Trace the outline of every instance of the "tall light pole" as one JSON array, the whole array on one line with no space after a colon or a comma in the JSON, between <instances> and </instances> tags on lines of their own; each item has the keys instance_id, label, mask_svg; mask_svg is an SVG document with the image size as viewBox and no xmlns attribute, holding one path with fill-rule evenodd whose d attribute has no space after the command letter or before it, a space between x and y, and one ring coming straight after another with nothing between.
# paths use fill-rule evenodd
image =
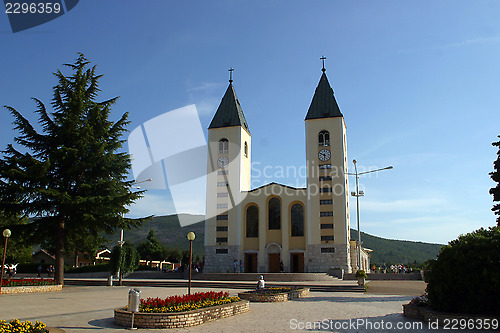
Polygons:
<instances>
[{"instance_id":1,"label":"tall light pole","mask_svg":"<svg viewBox=\"0 0 500 333\"><path fill-rule=\"evenodd\" d=\"M192 268L192 245L195 238L195 234L194 232L190 232L187 234L187 238L190 242L190 246L189 263L189 274L188 291L188 295L192 294L191 293L191 286Z\"/></svg>"},{"instance_id":2,"label":"tall light pole","mask_svg":"<svg viewBox=\"0 0 500 333\"><path fill-rule=\"evenodd\" d=\"M7 245L7 241L10 236L11 236L11 232L8 228L3 231L3 235L5 239L5 243L4 248L3 257L1 269L0 278L0 295L1 293L1 289L3 282L3 276L5 261Z\"/></svg>"},{"instance_id":3,"label":"tall light pole","mask_svg":"<svg viewBox=\"0 0 500 333\"><path fill-rule=\"evenodd\" d=\"M136 189L140 189L140 186L134 186L141 183L148 182L152 181L152 179L150 178L143 181L135 182L130 185L131 186L124 186L127 188L133 189L132 188ZM118 242L118 243L121 249L122 248L124 243L124 229L122 228L120 232L120 239ZM119 285L122 286L122 273L120 267L119 267L118 271ZM125 217L125 213L123 213L122 216L123 219ZM121 254L121 250L120 248L120 252Z\"/></svg>"},{"instance_id":4,"label":"tall light pole","mask_svg":"<svg viewBox=\"0 0 500 333\"><path fill-rule=\"evenodd\" d=\"M388 170L394 167L390 166L384 168L366 171L364 172L358 173L357 168L357 162L354 158L353 162L355 170L355 173L346 173L349 175L354 175L356 178L356 191L351 193L351 195L356 197L357 222L358 239L357 242L357 265L358 271L361 267L361 244L362 244L361 240L360 225L359 202L359 197L364 196L364 192L359 190L359 176L364 174L376 172L384 170Z\"/></svg>"}]
</instances>

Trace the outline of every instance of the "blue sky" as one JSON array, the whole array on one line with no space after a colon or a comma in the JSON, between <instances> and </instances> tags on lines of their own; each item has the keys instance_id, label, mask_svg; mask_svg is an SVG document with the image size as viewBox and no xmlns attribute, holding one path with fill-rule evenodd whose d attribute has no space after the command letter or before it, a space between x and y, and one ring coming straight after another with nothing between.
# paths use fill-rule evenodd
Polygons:
<instances>
[{"instance_id":1,"label":"blue sky","mask_svg":"<svg viewBox=\"0 0 500 333\"><path fill-rule=\"evenodd\" d=\"M252 160L264 166L301 166L305 164L304 119L321 74L320 56L326 56L327 74L347 125L348 159L357 159L362 170L393 165L394 169L359 179L366 195L360 201L362 230L381 237L445 243L464 233L495 223L489 190L494 184L489 177L497 153L491 145L500 133L500 95L498 91L500 76L500 2L496 1L215 1L164 1L148 0L137 2L85 0L60 18L29 30L12 34L6 14L0 14L0 104L13 106L34 122L32 96L49 104L55 80L51 73L76 59L77 52L83 52L102 74L100 100L121 96L111 115L116 119L124 112L130 112L130 131L153 117L190 104L196 104L203 128L207 128L227 86L228 68L234 67L234 85L252 133ZM175 212L167 191L152 190L131 210L131 216L151 214L161 215ZM13 141L12 119L5 109L0 114L0 148ZM271 177L257 180L262 183L274 181L294 186L305 186L305 178ZM355 227L355 211L351 211L351 224Z\"/></svg>"}]
</instances>

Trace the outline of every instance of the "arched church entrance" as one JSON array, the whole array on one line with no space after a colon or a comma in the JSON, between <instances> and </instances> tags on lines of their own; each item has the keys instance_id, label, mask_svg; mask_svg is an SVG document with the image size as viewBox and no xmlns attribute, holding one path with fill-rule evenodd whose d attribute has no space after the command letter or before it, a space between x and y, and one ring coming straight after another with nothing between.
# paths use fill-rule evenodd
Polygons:
<instances>
[{"instance_id":1,"label":"arched church entrance","mask_svg":"<svg viewBox=\"0 0 500 333\"><path fill-rule=\"evenodd\" d=\"M268 261L268 272L271 273L278 273L280 272L281 252L281 248L278 244L274 243L269 245L268 245L267 249Z\"/></svg>"}]
</instances>

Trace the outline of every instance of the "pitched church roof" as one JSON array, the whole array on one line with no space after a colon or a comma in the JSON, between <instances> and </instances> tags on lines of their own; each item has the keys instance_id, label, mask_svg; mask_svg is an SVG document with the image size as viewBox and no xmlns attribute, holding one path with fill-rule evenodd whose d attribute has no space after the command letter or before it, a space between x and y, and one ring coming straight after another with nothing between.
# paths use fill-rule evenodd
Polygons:
<instances>
[{"instance_id":1,"label":"pitched church roof","mask_svg":"<svg viewBox=\"0 0 500 333\"><path fill-rule=\"evenodd\" d=\"M209 127L209 129L225 127L237 126L241 126L249 132L249 128L244 116L240 103L237 97L233 86L231 82L230 83Z\"/></svg>"},{"instance_id":2,"label":"pitched church roof","mask_svg":"<svg viewBox=\"0 0 500 333\"><path fill-rule=\"evenodd\" d=\"M328 81L327 77L325 73L325 68L323 68L323 73L320 79L319 83L317 87L305 119L331 118L334 117L343 117L341 112L335 99L333 90L330 85Z\"/></svg>"}]
</instances>

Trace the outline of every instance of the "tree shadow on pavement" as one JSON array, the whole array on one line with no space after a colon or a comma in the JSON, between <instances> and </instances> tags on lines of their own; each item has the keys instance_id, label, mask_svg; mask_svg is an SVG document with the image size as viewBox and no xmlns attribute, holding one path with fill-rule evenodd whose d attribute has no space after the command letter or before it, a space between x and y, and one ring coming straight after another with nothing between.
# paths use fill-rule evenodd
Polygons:
<instances>
[{"instance_id":1,"label":"tree shadow on pavement","mask_svg":"<svg viewBox=\"0 0 500 333\"><path fill-rule=\"evenodd\" d=\"M407 303L413 298L408 296L373 296L351 297L338 297L334 296L328 297L323 297L306 297L293 300L291 301L298 302L318 302L322 301L344 303L348 303L369 302L405 302Z\"/></svg>"},{"instance_id":2,"label":"tree shadow on pavement","mask_svg":"<svg viewBox=\"0 0 500 333\"><path fill-rule=\"evenodd\" d=\"M370 332L439 332L446 332L433 327L429 327L429 323L415 320L405 317L400 313L394 313L382 316L370 317L363 317L348 319L336 320L338 319L325 319L321 321L311 322L291 323L291 328L292 328L313 332L341 332L345 333Z\"/></svg>"}]
</instances>

